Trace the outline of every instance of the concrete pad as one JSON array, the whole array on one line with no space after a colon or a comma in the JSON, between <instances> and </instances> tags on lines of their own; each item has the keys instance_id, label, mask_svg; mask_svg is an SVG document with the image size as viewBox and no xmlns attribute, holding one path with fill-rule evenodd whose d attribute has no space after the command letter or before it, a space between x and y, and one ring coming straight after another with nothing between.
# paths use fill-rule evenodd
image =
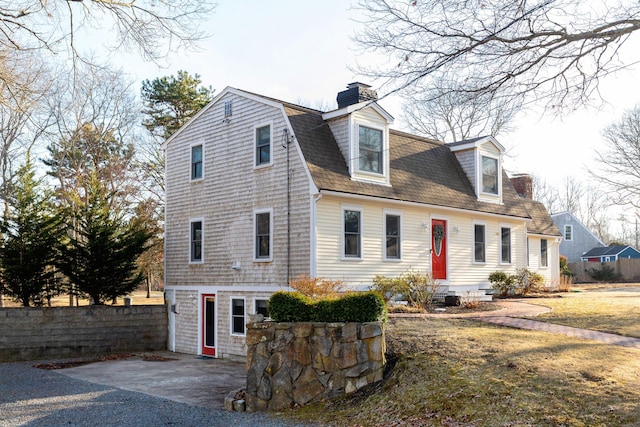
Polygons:
<instances>
[{"instance_id":1,"label":"concrete pad","mask_svg":"<svg viewBox=\"0 0 640 427\"><path fill-rule=\"evenodd\" d=\"M224 409L224 399L229 392L246 387L246 368L245 363L170 352L155 352L148 354L176 360L162 361L146 361L142 359L143 353L127 359L98 362L55 371L70 377L95 383L143 393L172 400L178 402L218 409Z\"/></svg>"}]
</instances>

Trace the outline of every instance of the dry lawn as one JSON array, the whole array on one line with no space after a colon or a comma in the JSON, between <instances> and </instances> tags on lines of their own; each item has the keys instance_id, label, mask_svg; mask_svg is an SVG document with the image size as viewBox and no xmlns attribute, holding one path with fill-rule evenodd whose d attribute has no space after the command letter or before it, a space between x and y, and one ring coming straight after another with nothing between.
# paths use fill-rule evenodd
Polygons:
<instances>
[{"instance_id":1,"label":"dry lawn","mask_svg":"<svg viewBox=\"0 0 640 427\"><path fill-rule=\"evenodd\" d=\"M130 295L133 305L149 305L164 304L164 295L163 291L151 291L151 298L146 298L146 290L138 290L140 291L135 291ZM52 306L56 307L65 306L69 306L69 295L62 295L52 299ZM20 307L21 305L11 300L8 296L4 296L4 307ZM82 306L89 305L89 299L79 299L77 304ZM124 305L124 298L118 298L116 304L117 305Z\"/></svg>"},{"instance_id":2,"label":"dry lawn","mask_svg":"<svg viewBox=\"0 0 640 427\"><path fill-rule=\"evenodd\" d=\"M399 356L395 368L386 380L365 390L339 399L308 406L285 414L299 421L326 426L613 426L639 426L640 419L640 350L607 345L596 342L541 332L510 329L462 319L398 319L390 320L386 330L388 350ZM585 307L589 297L552 299L560 307L566 307L565 318L577 318L579 313L591 313ZM617 314L625 318L633 315L618 307ZM606 319L611 313L607 310L602 314ZM636 332L640 321L636 315Z\"/></svg>"},{"instance_id":3,"label":"dry lawn","mask_svg":"<svg viewBox=\"0 0 640 427\"><path fill-rule=\"evenodd\" d=\"M640 338L640 287L618 287L605 289L594 289L584 288L577 292L561 293L560 297L535 299L526 302L552 307L553 311L535 318L537 320L569 326L618 334L633 337Z\"/></svg>"}]
</instances>

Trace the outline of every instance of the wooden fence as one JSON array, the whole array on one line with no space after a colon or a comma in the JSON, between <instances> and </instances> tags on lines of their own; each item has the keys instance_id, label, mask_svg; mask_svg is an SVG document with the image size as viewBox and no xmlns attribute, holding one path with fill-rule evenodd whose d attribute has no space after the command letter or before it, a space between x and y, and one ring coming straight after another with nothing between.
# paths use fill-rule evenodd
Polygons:
<instances>
[{"instance_id":1,"label":"wooden fence","mask_svg":"<svg viewBox=\"0 0 640 427\"><path fill-rule=\"evenodd\" d=\"M610 266L621 278L617 281L622 282L640 282L640 259L620 259L616 261L602 263L594 262L589 262L569 263L569 267L574 275L574 283L592 283L597 282L589 275L589 271L600 270L605 266Z\"/></svg>"}]
</instances>

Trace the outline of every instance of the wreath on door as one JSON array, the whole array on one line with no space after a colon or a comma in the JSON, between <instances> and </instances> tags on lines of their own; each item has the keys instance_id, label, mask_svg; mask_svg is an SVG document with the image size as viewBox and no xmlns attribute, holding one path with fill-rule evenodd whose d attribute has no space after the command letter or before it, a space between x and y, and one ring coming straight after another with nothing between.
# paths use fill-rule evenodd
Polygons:
<instances>
[{"instance_id":1,"label":"wreath on door","mask_svg":"<svg viewBox=\"0 0 640 427\"><path fill-rule=\"evenodd\" d=\"M434 240L435 250L436 256L440 256L440 255L442 248L442 243L444 236L444 226L441 224L435 224L433 232L434 236Z\"/></svg>"}]
</instances>

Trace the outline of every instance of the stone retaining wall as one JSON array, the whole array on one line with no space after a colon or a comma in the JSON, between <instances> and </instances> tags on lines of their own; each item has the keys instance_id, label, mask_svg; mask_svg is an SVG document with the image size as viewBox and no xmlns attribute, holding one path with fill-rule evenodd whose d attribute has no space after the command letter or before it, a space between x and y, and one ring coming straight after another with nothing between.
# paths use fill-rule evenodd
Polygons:
<instances>
[{"instance_id":1,"label":"stone retaining wall","mask_svg":"<svg viewBox=\"0 0 640 427\"><path fill-rule=\"evenodd\" d=\"M121 352L167 350L167 307L163 305L142 305L138 306L101 306L22 308L0 308L0 362L73 357Z\"/></svg>"},{"instance_id":2,"label":"stone retaining wall","mask_svg":"<svg viewBox=\"0 0 640 427\"><path fill-rule=\"evenodd\" d=\"M248 324L247 329L247 374L246 405L247 411L279 410L289 408L295 404L301 405L353 392L367 385L382 380L385 361L385 338L382 324L378 322L369 323L285 323L264 322Z\"/></svg>"}]
</instances>

